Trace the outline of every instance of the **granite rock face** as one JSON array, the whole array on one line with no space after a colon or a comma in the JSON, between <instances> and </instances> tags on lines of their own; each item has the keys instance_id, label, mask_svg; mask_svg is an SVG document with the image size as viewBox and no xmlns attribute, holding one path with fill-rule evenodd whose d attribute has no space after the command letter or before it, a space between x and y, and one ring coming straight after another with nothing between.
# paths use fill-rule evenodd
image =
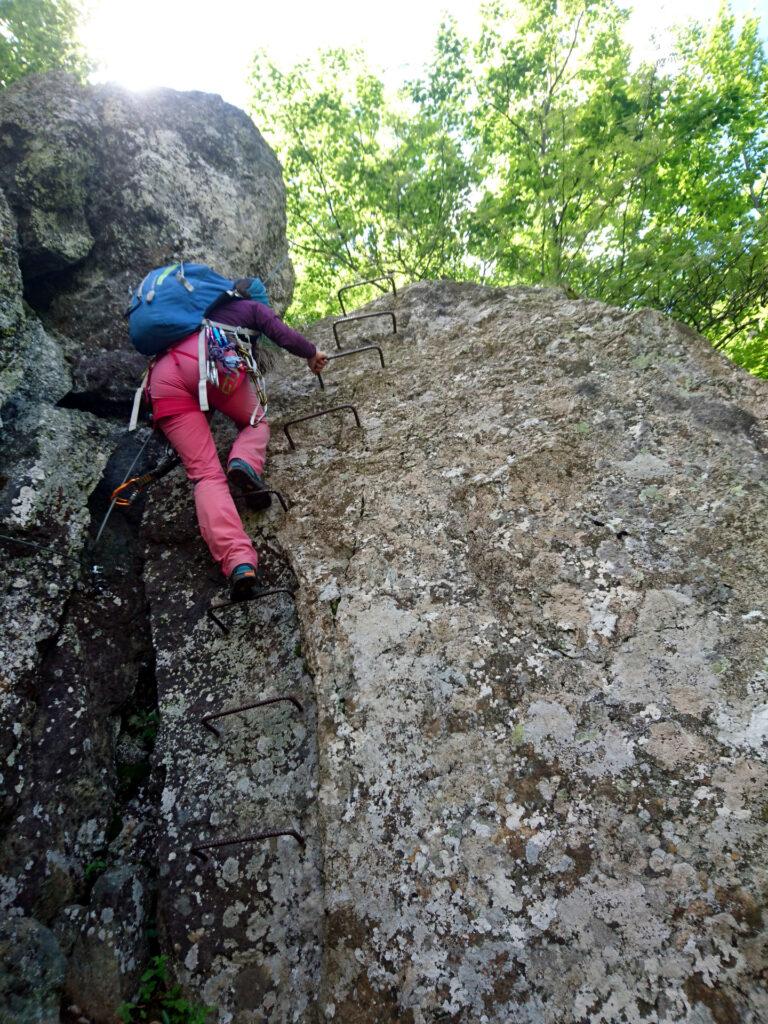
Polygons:
<instances>
[{"instance_id":1,"label":"granite rock face","mask_svg":"<svg viewBox=\"0 0 768 1024\"><path fill-rule=\"evenodd\" d=\"M229 612L225 638L205 615L218 587L177 478L157 487L144 523L162 725L157 753L166 771L158 840L163 938L178 959L185 991L211 1006L224 1024L287 1021L583 1024L760 1021L765 1018L768 695L765 516L768 509L768 401L764 385L731 366L691 331L653 312L629 313L552 291L435 283L410 286L397 299L398 335L378 334L388 365L381 371L374 352L330 364L324 392L292 361L270 393L275 423L268 475L294 507L245 518L264 555L268 584L296 586L295 603L281 595ZM291 692L301 698L303 715L286 703L218 719L219 741L200 724L204 714ZM357 406L363 427L348 412L293 427L298 450L289 451L279 423L346 402ZM288 836L195 851L196 847L277 829L298 830L307 846ZM359 335L347 325L345 346L375 339L370 320ZM329 321L310 331L317 344L334 349Z\"/></svg>"},{"instance_id":2,"label":"granite rock face","mask_svg":"<svg viewBox=\"0 0 768 1024\"><path fill-rule=\"evenodd\" d=\"M384 348L385 370L371 351L329 364L323 392L301 363L287 358L269 388L273 433L267 477L291 502L290 512L244 513L273 595L223 612L225 635L206 613L226 588L197 532L190 488L178 469L154 487L142 511L114 518L97 548L95 529L138 446L111 417L122 365L112 299L99 306L99 286L150 257L165 234L209 261L240 271L242 234L233 221L212 250L204 242L232 195L258 193L253 209L271 211L274 164L242 117L214 98L83 89L62 78L58 104L32 79L0 96L0 133L8 206L0 205L0 335L3 438L0 501L4 585L1 678L0 1021L71 1022L70 1003L95 1024L111 1021L153 953L163 953L188 1000L211 1007L217 1024L280 1022L364 1024L759 1024L768 1017L765 902L768 825L767 391L688 330L653 312L630 313L547 289L493 289L445 282L410 286L396 298L397 334L385 320L343 325L343 346L374 340ZM291 418L349 403L360 412L360 429L348 409L294 427L295 452L279 428ZM278 216L265 231L265 264L274 266L286 251ZM220 140L239 139L242 169L227 167ZM94 342L78 324L76 302L94 313ZM330 320L310 330L318 345L333 350ZM164 193L159 183L176 160L179 184ZM233 439L226 425L215 428L223 452ZM199 177L209 198L185 199ZM151 439L139 472L160 455ZM21 279L39 320L20 302ZM390 309L387 297L365 311Z\"/></svg>"},{"instance_id":3,"label":"granite rock face","mask_svg":"<svg viewBox=\"0 0 768 1024\"><path fill-rule=\"evenodd\" d=\"M159 90L139 96L113 86L83 86L63 73L27 77L0 94L0 185L18 222L19 252L27 297L53 327L74 341L76 390L104 401L133 380L141 359L126 359L124 311L128 293L153 266L179 259L209 263L225 274L272 276L269 290L276 308L285 308L293 288L293 271L286 254L284 185L277 159L247 115L213 95ZM120 362L109 357L116 348L124 353Z\"/></svg>"}]
</instances>

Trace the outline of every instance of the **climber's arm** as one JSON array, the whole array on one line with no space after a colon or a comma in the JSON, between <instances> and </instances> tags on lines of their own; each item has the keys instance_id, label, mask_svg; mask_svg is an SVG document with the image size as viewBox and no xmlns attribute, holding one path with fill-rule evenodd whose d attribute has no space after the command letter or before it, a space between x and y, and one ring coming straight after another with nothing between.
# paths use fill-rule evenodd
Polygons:
<instances>
[{"instance_id":1,"label":"climber's arm","mask_svg":"<svg viewBox=\"0 0 768 1024\"><path fill-rule=\"evenodd\" d=\"M216 315L223 323L231 322L261 333L281 347L298 357L307 359L310 370L314 373L320 373L327 363L327 357L324 352L319 351L313 343L299 332L290 327L279 318L270 307L254 300L238 300L237 302L217 308Z\"/></svg>"}]
</instances>

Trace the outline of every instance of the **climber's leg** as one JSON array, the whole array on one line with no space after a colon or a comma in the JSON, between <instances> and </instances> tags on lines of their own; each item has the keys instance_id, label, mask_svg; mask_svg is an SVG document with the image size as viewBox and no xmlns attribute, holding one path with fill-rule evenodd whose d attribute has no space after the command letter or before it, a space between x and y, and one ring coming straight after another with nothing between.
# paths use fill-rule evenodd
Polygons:
<instances>
[{"instance_id":1,"label":"climber's leg","mask_svg":"<svg viewBox=\"0 0 768 1024\"><path fill-rule=\"evenodd\" d=\"M212 554L228 578L236 566L247 563L255 567L258 563L257 553L245 531L228 487L227 480L219 459L206 416L199 410L163 417L158 425L181 458L188 476L195 483L194 494L200 531ZM209 388L212 397L215 389Z\"/></svg>"},{"instance_id":2,"label":"climber's leg","mask_svg":"<svg viewBox=\"0 0 768 1024\"><path fill-rule=\"evenodd\" d=\"M219 389L209 389L211 405L233 420L240 430L229 454L228 463L235 459L243 459L258 475L262 474L266 458L266 451L270 435L269 425L264 419L255 426L251 426L250 422L254 409L258 408L257 421L262 412L255 386L247 376L232 394L225 394Z\"/></svg>"}]
</instances>

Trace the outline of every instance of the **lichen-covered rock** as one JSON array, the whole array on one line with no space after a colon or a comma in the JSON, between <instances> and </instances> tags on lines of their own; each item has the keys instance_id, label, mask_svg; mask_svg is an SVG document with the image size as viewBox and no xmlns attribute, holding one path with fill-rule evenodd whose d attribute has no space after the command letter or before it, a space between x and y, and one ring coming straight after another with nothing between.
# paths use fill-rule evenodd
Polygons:
<instances>
[{"instance_id":1,"label":"lichen-covered rock","mask_svg":"<svg viewBox=\"0 0 768 1024\"><path fill-rule=\"evenodd\" d=\"M535 1024L760 1021L768 1011L764 990L767 737L765 566L768 475L765 385L731 367L696 334L652 312L631 314L549 290L483 288L442 283L413 286L397 299L398 335L379 335L389 365L384 372L357 359L331 364L323 393L297 364L270 394L277 420L352 401L364 421L358 431L349 413L296 426L298 451L290 452L276 430L267 473L294 508L246 520L265 556L269 581L295 579L301 655L313 677L308 680L290 658L292 605L279 597L231 612L224 640L205 617L208 600L220 587L191 517L191 496L176 478L159 489L145 523L166 777L160 839L163 934L187 993L214 1007L222 1022L334 1020L342 1022L525 1021ZM203 713L298 688L318 735L316 748L287 707L223 718L219 745L200 726ZM213 849L206 864L196 861L192 847L279 826L298 828L308 837L305 853L287 836L266 848L246 844ZM311 332L319 344L333 346L327 321ZM369 321L345 341L374 334Z\"/></svg>"},{"instance_id":2,"label":"lichen-covered rock","mask_svg":"<svg viewBox=\"0 0 768 1024\"><path fill-rule=\"evenodd\" d=\"M92 391L94 377L99 378L102 399L129 386L135 369L127 358L116 380L108 352L125 348L126 327L122 317L129 289L153 266L178 259L211 263L224 274L271 276L270 293L278 309L288 304L293 284L293 270L286 255L284 186L277 159L247 115L212 95L159 90L138 96L111 85L83 86L63 73L26 76L0 95L0 182L18 222L20 260L30 301L56 328L75 342L77 391Z\"/></svg>"},{"instance_id":3,"label":"lichen-covered rock","mask_svg":"<svg viewBox=\"0 0 768 1024\"><path fill-rule=\"evenodd\" d=\"M110 870L100 877L93 889L89 905L67 966L66 995L94 1024L114 1024L117 1010L122 1003L131 1001L138 987L138 980L148 956L147 921L147 880L145 872L127 864Z\"/></svg>"},{"instance_id":4,"label":"lichen-covered rock","mask_svg":"<svg viewBox=\"0 0 768 1024\"><path fill-rule=\"evenodd\" d=\"M24 314L22 300L22 283L18 260L16 224L2 191L0 191L0 409L17 384L21 374L18 347L26 342L23 336Z\"/></svg>"},{"instance_id":5,"label":"lichen-covered rock","mask_svg":"<svg viewBox=\"0 0 768 1024\"><path fill-rule=\"evenodd\" d=\"M63 271L83 260L95 245L86 210L86 198L99 131L98 121L92 108L82 102L82 92L73 77L60 74L52 76L37 76L23 79L17 88L4 90L0 100L0 183L17 218L21 266L26 281L50 272Z\"/></svg>"},{"instance_id":6,"label":"lichen-covered rock","mask_svg":"<svg viewBox=\"0 0 768 1024\"><path fill-rule=\"evenodd\" d=\"M19 983L0 987L0 1012L22 1021L57 1021L67 958L67 998L94 1021L113 1021L120 1002L135 995L148 956L147 935L155 930L155 820L160 773L153 776L150 761L157 724L154 663L136 527L140 514L115 515L97 545L96 534L114 488L127 474L144 472L158 460L162 445L144 432L125 438L122 415L145 361L128 347L123 311L128 284L135 284L150 266L176 258L207 261L226 273L270 275L270 292L278 308L288 302L293 281L285 240L284 191L278 163L248 117L215 97L162 91L141 97L110 87L83 87L64 74L26 78L0 96L0 414L4 434L0 464L0 533L3 591L0 637L0 906ZM233 980L236 997L257 1006L273 981L246 961ZM212 943L199 942L201 970L219 949L215 934ZM41 950L58 965L50 984L40 963ZM315 734L303 725L302 751ZM220 982L231 961L224 958ZM317 907L305 915L315 923Z\"/></svg>"},{"instance_id":7,"label":"lichen-covered rock","mask_svg":"<svg viewBox=\"0 0 768 1024\"><path fill-rule=\"evenodd\" d=\"M227 637L205 615L211 598L226 591L197 532L190 489L179 469L153 490L142 527L146 551L137 548L136 516L116 517L96 548L95 529L138 446L109 420L134 373L119 318L124 286L146 267L182 253L235 273L281 267L272 291L281 302L290 292L279 167L248 118L212 97L163 91L140 97L55 76L27 79L0 95L0 182L11 207L0 206L0 338L2 599L0 707L0 1020L55 1022L65 990L95 1020L107 1020L135 986L152 928L187 998L212 1008L218 1024L270 1022L548 1024L760 1024L768 1015L765 992L768 739L767 601L768 442L766 385L729 366L701 337L653 312L628 313L545 289L490 289L444 282L412 286L397 298L398 334L379 333L388 368L356 358L330 364L324 393L301 365L289 361L270 398L275 422L345 402L360 409L361 431L347 414L296 425L297 452L274 433L268 476L294 503L289 514L246 515L272 585L297 590L226 612ZM276 696L295 698L218 719L219 739L204 728L203 716ZM368 322L343 327L347 345L378 330ZM28 298L45 323L23 314L19 264ZM331 348L329 321L312 333ZM275 830L281 838L233 840Z\"/></svg>"},{"instance_id":8,"label":"lichen-covered rock","mask_svg":"<svg viewBox=\"0 0 768 1024\"><path fill-rule=\"evenodd\" d=\"M298 610L316 699L326 918L320 1013L335 1022L520 1021L543 1024L736 1020L755 1024L767 1016L764 902L768 712L766 572L768 484L765 384L732 367L691 331L651 311L631 314L548 290L483 288L444 283L413 286L398 301L398 335L385 339L386 371L357 359L331 365L323 395L297 383L286 389L292 415L352 400L365 424L359 432L348 415L303 424L296 453L274 443L269 478L296 502L277 533L299 582ZM320 324L315 339L332 346L328 324Z\"/></svg>"},{"instance_id":9,"label":"lichen-covered rock","mask_svg":"<svg viewBox=\"0 0 768 1024\"><path fill-rule=\"evenodd\" d=\"M58 1024L60 1004L66 964L53 934L38 922L27 918L6 919L0 921L0 1024Z\"/></svg>"},{"instance_id":10,"label":"lichen-covered rock","mask_svg":"<svg viewBox=\"0 0 768 1024\"><path fill-rule=\"evenodd\" d=\"M18 255L16 225L4 195L0 190L0 341L2 345L2 359L0 369L4 369L8 362L10 353L5 341L23 321L23 311L21 298L22 286L21 275L18 263Z\"/></svg>"},{"instance_id":11,"label":"lichen-covered rock","mask_svg":"<svg viewBox=\"0 0 768 1024\"><path fill-rule=\"evenodd\" d=\"M194 522L189 485L178 475L156 489L146 521L148 556L145 572L157 661L158 702L163 721L155 753L164 779L159 826L158 910L162 943L176 963L176 975L192 999L213 1008L219 1024L249 1024L263 1020L311 1020L314 1014L319 981L323 925L321 845L316 812L317 752L312 682L304 665L295 608L289 595L278 594L259 605L243 605L226 613L226 637L204 613L210 599L221 595L223 580L213 569ZM292 589L292 574L274 538L276 514L245 519L257 535L269 584ZM297 699L303 710L288 702L252 709L214 721L221 738L204 728L202 716L277 696ZM197 846L275 830L293 830L306 839L305 846L289 835L194 853Z\"/></svg>"}]
</instances>

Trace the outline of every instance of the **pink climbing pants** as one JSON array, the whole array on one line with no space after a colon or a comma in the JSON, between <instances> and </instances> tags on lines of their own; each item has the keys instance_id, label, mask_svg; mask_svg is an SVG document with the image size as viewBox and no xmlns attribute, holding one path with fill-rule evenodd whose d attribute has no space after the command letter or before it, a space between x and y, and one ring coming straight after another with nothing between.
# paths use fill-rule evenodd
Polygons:
<instances>
[{"instance_id":1,"label":"pink climbing pants","mask_svg":"<svg viewBox=\"0 0 768 1024\"><path fill-rule=\"evenodd\" d=\"M188 477L194 484L194 494L200 533L226 577L241 563L259 564L257 553L245 531L231 494L212 436L207 417L199 408L197 338L196 332L179 343L161 357L152 368L149 385L156 422L180 457ZM262 474L270 432L266 420L253 427L248 423L258 402L256 390L250 379L244 374L223 379L221 388L208 384L209 407L231 418L241 430L229 453L228 462L235 458L244 459L257 473Z\"/></svg>"}]
</instances>

